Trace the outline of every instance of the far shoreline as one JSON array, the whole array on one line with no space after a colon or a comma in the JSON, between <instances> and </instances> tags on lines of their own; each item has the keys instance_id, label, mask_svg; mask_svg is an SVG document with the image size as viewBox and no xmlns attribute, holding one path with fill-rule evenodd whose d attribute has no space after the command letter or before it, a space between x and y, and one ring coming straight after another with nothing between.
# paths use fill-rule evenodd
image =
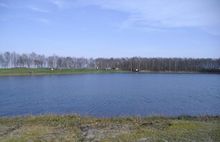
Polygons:
<instances>
[{"instance_id":1,"label":"far shoreline","mask_svg":"<svg viewBox=\"0 0 220 142\"><path fill-rule=\"evenodd\" d=\"M137 73L144 74L220 74L220 72L218 71L149 71L145 70L135 71L119 70L115 70L97 69L55 69L51 70L50 68L0 68L0 77L5 76L32 76L51 75L65 75L84 74L101 74L120 73L132 73L139 74Z\"/></svg>"}]
</instances>

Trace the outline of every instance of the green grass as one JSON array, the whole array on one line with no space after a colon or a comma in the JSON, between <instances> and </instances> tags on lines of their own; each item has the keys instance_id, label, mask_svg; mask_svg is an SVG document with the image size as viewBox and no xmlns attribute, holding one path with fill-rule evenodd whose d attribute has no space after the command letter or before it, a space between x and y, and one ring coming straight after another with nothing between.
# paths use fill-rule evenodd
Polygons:
<instances>
[{"instance_id":1,"label":"green grass","mask_svg":"<svg viewBox=\"0 0 220 142\"><path fill-rule=\"evenodd\" d=\"M104 70L88 69L57 69L51 70L48 68L9 68L7 69L0 69L0 76L17 76L34 75L45 75L62 74L75 74L92 73L107 73L124 72L120 70Z\"/></svg>"},{"instance_id":2,"label":"green grass","mask_svg":"<svg viewBox=\"0 0 220 142\"><path fill-rule=\"evenodd\" d=\"M7 118L0 118L0 142L25 142L27 141L36 142L40 141L45 142L61 141L66 142L94 141L107 142L165 142L206 142L210 141L215 142L220 142L220 117L180 117L176 118L156 117L148 117L144 118L138 117L110 118L81 117L76 115L43 115L41 116L31 116Z\"/></svg>"}]
</instances>

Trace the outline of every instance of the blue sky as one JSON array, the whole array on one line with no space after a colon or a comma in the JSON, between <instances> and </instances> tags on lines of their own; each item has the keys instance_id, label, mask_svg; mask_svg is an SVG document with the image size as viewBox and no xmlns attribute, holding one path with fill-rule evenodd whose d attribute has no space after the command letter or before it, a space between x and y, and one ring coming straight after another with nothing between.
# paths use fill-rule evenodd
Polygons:
<instances>
[{"instance_id":1,"label":"blue sky","mask_svg":"<svg viewBox=\"0 0 220 142\"><path fill-rule=\"evenodd\" d=\"M220 58L220 0L125 0L0 0L0 52L13 51L20 53L26 53L35 52L41 54L50 55L57 54L55 55L82 57L130 57L134 56L151 57L191 57L198 58L203 57Z\"/></svg>"}]
</instances>

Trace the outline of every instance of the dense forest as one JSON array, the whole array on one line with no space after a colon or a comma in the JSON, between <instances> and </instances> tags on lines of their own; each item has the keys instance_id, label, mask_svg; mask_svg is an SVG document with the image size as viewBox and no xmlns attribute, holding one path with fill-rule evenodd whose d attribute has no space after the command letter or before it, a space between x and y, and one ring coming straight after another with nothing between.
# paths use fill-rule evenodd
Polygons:
<instances>
[{"instance_id":1,"label":"dense forest","mask_svg":"<svg viewBox=\"0 0 220 142\"><path fill-rule=\"evenodd\" d=\"M190 71L188 72L197 71L211 71L215 72L220 70L220 58L216 59L206 58L201 58L197 59L191 58L145 58L141 57L123 58L85 58L67 57L55 56L57 55L52 56L48 56L40 55L35 53L27 54L18 54L14 52L6 52L4 53L0 53L0 68L16 68L20 67L31 68L53 68L62 69L66 68L71 69L80 69L84 68L93 69L105 69L109 70L112 69L116 69L132 71L137 71L135 70L142 71L140 70L147 71Z\"/></svg>"}]
</instances>

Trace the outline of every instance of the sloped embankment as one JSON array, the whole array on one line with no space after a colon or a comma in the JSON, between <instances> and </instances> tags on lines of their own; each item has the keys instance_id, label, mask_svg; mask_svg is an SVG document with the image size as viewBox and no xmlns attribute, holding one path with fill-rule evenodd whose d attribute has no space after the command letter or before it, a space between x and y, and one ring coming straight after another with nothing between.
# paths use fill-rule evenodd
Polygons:
<instances>
[{"instance_id":1,"label":"sloped embankment","mask_svg":"<svg viewBox=\"0 0 220 142\"><path fill-rule=\"evenodd\" d=\"M118 118L102 118L82 117L74 115L57 116L57 115L44 115L40 116L30 116L11 118L0 118L0 141L3 142L36 142L41 141L52 142L56 141L69 142L76 142L80 141L85 142L128 142L144 142L165 141L163 142L172 141L180 141L184 142L195 141L205 141L203 142L211 141L215 142L220 141L220 117L179 117L175 118L157 117L152 117L142 118L138 117Z\"/></svg>"}]
</instances>

